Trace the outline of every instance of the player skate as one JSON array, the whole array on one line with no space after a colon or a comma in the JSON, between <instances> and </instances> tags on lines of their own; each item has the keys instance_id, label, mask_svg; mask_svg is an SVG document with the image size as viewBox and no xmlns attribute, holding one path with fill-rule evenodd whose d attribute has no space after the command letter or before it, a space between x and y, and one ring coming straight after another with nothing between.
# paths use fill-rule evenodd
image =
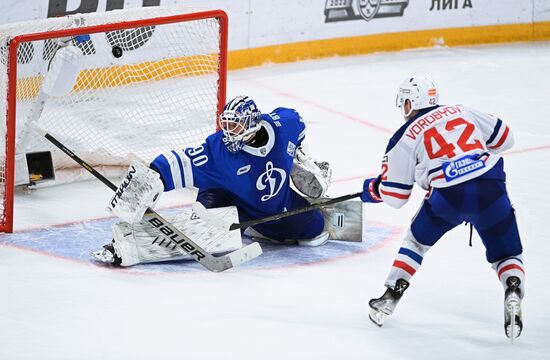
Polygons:
<instances>
[{"instance_id":1,"label":"player skate","mask_svg":"<svg viewBox=\"0 0 550 360\"><path fill-rule=\"evenodd\" d=\"M384 294L379 298L369 300L369 305L371 309L369 315L370 320L380 327L383 326L386 317L393 314L393 312L404 292L409 286L409 282L403 279L398 279L396 282L395 287L392 289L388 287Z\"/></svg>"},{"instance_id":2,"label":"player skate","mask_svg":"<svg viewBox=\"0 0 550 360\"><path fill-rule=\"evenodd\" d=\"M505 292L504 311L504 319L505 317L504 326L506 335L511 341L513 344L514 339L521 335L523 325L522 321L520 288L521 280L515 276L511 276L506 280L507 288Z\"/></svg>"}]
</instances>

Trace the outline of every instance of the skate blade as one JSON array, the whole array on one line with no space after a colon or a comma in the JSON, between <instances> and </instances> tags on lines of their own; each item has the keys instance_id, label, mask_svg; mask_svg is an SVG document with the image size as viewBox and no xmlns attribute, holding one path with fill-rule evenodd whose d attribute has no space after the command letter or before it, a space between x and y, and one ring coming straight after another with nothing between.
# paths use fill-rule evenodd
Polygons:
<instances>
[{"instance_id":1,"label":"skate blade","mask_svg":"<svg viewBox=\"0 0 550 360\"><path fill-rule=\"evenodd\" d=\"M508 325L506 327L506 336L510 339L510 343L514 345L514 340L518 338L520 336L521 332L521 328L517 322L513 321Z\"/></svg>"},{"instance_id":2,"label":"skate blade","mask_svg":"<svg viewBox=\"0 0 550 360\"><path fill-rule=\"evenodd\" d=\"M519 313L520 307L519 303L515 301L511 301L511 302L507 304L507 309L510 314L510 323L505 325L505 330L506 336L510 339L510 343L514 345L514 340L520 336L522 329L522 325L517 314Z\"/></svg>"},{"instance_id":3,"label":"skate blade","mask_svg":"<svg viewBox=\"0 0 550 360\"><path fill-rule=\"evenodd\" d=\"M375 324L379 327L382 327L385 321L386 316L387 315L382 312L377 310L371 309L369 313L369 319Z\"/></svg>"}]
</instances>

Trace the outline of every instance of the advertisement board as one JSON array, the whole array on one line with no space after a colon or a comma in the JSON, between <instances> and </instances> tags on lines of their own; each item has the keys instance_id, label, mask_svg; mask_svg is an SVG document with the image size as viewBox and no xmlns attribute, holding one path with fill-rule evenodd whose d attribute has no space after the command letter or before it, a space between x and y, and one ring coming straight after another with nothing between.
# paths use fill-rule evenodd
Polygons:
<instances>
[{"instance_id":1,"label":"advertisement board","mask_svg":"<svg viewBox=\"0 0 550 360\"><path fill-rule=\"evenodd\" d=\"M227 12L229 17L229 36L230 68L236 68L260 64L267 61L276 62L335 55L345 55L375 51L388 51L406 48L439 45L456 45L511 41L540 40L550 38L550 1L546 0L281 0L277 1L257 0L27 0L3 0L4 11L0 12L0 23L14 22L60 16L82 12L103 12L121 8L180 5L213 9L221 9Z\"/></svg>"}]
</instances>

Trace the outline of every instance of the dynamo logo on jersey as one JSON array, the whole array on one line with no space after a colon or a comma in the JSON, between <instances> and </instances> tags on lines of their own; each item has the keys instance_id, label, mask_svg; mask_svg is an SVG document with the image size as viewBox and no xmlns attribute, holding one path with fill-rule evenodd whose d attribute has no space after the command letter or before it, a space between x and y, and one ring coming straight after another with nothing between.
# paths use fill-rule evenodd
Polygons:
<instances>
[{"instance_id":1,"label":"dynamo logo on jersey","mask_svg":"<svg viewBox=\"0 0 550 360\"><path fill-rule=\"evenodd\" d=\"M279 168L275 168L272 162L270 161L266 163L266 171L259 176L256 183L256 186L259 191L262 191L269 187L269 193L262 196L260 201L264 202L272 198L277 195L283 186L285 182L287 175L285 170Z\"/></svg>"},{"instance_id":2,"label":"dynamo logo on jersey","mask_svg":"<svg viewBox=\"0 0 550 360\"><path fill-rule=\"evenodd\" d=\"M464 176L473 172L477 170L485 167L485 162L479 159L479 155L467 155L465 156L453 161L443 163L442 168L446 180L451 181L457 178Z\"/></svg>"}]
</instances>

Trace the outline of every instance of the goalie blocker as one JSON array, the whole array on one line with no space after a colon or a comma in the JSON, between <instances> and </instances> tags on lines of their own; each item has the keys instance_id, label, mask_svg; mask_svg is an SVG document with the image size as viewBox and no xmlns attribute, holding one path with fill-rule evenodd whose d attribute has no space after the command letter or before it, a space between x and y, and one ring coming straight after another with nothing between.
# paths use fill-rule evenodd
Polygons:
<instances>
[{"instance_id":1,"label":"goalie blocker","mask_svg":"<svg viewBox=\"0 0 550 360\"><path fill-rule=\"evenodd\" d=\"M154 208L160 197L163 192L164 186L158 173L137 161L132 161L125 177L108 204L107 211L127 222L133 224L140 221L148 208Z\"/></svg>"}]
</instances>

